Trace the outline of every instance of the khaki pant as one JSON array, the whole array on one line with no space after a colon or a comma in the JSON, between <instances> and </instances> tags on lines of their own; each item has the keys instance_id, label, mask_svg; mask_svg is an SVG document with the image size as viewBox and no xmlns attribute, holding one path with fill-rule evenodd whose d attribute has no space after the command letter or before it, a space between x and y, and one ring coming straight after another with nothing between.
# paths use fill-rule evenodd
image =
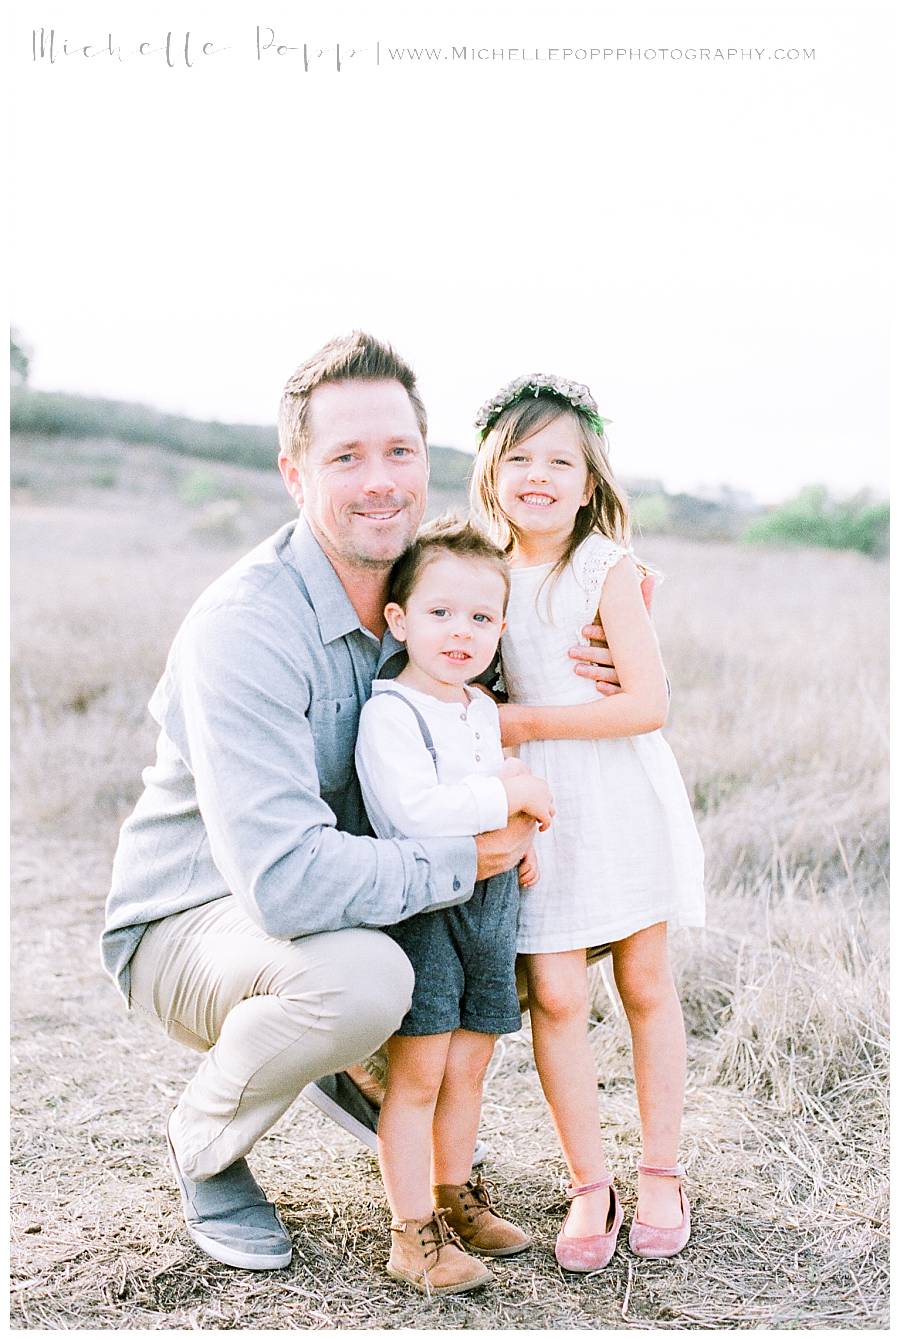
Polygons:
<instances>
[{"instance_id":1,"label":"khaki pant","mask_svg":"<svg viewBox=\"0 0 900 1340\"><path fill-rule=\"evenodd\" d=\"M181 1097L171 1118L171 1133L183 1171L194 1180L207 1179L247 1153L310 1081L360 1061L392 1035L410 1006L414 973L403 951L381 931L353 928L284 942L268 936L245 916L234 898L227 897L150 924L131 963L131 1005L159 1020L170 1037L206 1055Z\"/></svg>"}]
</instances>

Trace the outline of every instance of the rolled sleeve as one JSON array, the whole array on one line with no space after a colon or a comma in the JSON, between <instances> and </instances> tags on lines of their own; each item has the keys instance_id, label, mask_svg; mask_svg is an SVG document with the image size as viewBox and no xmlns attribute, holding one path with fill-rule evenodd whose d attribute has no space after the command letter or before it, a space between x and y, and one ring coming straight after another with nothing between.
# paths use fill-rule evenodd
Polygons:
<instances>
[{"instance_id":1,"label":"rolled sleeve","mask_svg":"<svg viewBox=\"0 0 900 1340\"><path fill-rule=\"evenodd\" d=\"M506 790L500 778L481 774L473 774L463 779L462 785L467 786L472 793L476 809L478 827L476 832L485 832L504 827L508 821L508 800Z\"/></svg>"}]
</instances>

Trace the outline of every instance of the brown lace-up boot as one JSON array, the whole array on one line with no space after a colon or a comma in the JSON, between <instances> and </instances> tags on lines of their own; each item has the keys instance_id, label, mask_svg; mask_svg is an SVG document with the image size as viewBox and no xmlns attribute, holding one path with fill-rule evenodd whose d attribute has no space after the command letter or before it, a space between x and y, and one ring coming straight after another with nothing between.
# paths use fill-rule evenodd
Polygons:
<instances>
[{"instance_id":1,"label":"brown lace-up boot","mask_svg":"<svg viewBox=\"0 0 900 1340\"><path fill-rule=\"evenodd\" d=\"M491 1257L506 1257L523 1251L531 1244L531 1238L521 1228L499 1216L494 1210L488 1186L480 1176L476 1180L470 1179L465 1185L440 1185L433 1188L435 1207L446 1212L447 1224L468 1249Z\"/></svg>"},{"instance_id":2,"label":"brown lace-up boot","mask_svg":"<svg viewBox=\"0 0 900 1340\"><path fill-rule=\"evenodd\" d=\"M462 1248L456 1235L447 1227L442 1210L438 1210L428 1219L394 1220L391 1225L391 1250L386 1272L393 1278L405 1281L421 1292L428 1294L455 1294L478 1288L492 1281L493 1276L485 1265L469 1256Z\"/></svg>"}]
</instances>

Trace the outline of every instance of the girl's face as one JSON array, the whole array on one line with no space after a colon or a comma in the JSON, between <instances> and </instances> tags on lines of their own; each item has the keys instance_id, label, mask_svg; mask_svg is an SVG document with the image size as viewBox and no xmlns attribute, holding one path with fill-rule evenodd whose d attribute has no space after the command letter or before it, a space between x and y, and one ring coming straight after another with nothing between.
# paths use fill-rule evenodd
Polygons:
<instances>
[{"instance_id":1,"label":"girl's face","mask_svg":"<svg viewBox=\"0 0 900 1340\"><path fill-rule=\"evenodd\" d=\"M571 414L563 414L530 436L509 448L499 463L497 479L498 498L503 511L521 537L540 542L541 549L555 547L559 552L569 539L579 510L590 498L594 487L587 468L578 427Z\"/></svg>"}]
</instances>

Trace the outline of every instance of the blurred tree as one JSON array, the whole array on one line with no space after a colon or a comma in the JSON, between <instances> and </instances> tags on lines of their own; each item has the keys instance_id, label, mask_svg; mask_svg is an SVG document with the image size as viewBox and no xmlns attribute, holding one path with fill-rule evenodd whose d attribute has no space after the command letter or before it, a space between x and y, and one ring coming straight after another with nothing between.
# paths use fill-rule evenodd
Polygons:
<instances>
[{"instance_id":1,"label":"blurred tree","mask_svg":"<svg viewBox=\"0 0 900 1340\"><path fill-rule=\"evenodd\" d=\"M805 489L798 495L751 525L744 534L744 540L754 543L792 544L841 549L854 549L874 557L884 557L888 551L889 521L889 504L873 497L869 491L863 491L850 498L842 500L832 498L825 487L816 484Z\"/></svg>"},{"instance_id":2,"label":"blurred tree","mask_svg":"<svg viewBox=\"0 0 900 1340\"><path fill-rule=\"evenodd\" d=\"M30 368L30 352L22 342L19 333L15 328L10 328L10 378L11 384L19 386L23 385L27 382Z\"/></svg>"}]
</instances>

